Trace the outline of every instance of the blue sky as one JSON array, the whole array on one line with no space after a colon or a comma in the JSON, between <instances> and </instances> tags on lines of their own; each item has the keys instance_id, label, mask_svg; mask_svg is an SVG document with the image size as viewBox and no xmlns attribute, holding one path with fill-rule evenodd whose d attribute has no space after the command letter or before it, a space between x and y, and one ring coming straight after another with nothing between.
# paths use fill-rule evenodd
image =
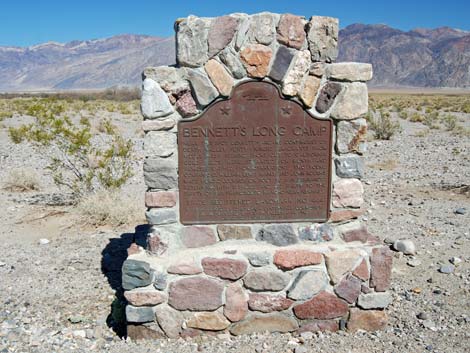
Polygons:
<instances>
[{"instance_id":1,"label":"blue sky","mask_svg":"<svg viewBox=\"0 0 470 353\"><path fill-rule=\"evenodd\" d=\"M390 1L336 0L309 0L305 1L293 0L278 1L274 0L203 1L175 0L166 1L148 0L132 1L112 0L2 0L0 4L0 45L26 46L49 41L65 42L77 39L81 40L106 37L124 33L146 34L166 37L173 34L173 23L176 18L193 14L201 16L215 16L235 12L254 13L264 11L269 11L281 13L288 12L304 16L319 15L339 17L341 28L353 23L365 23L369 24L382 23L404 30L420 27L432 28L446 26L470 31L470 0L448 0L444 1L428 0L405 1L401 0Z\"/></svg>"}]
</instances>

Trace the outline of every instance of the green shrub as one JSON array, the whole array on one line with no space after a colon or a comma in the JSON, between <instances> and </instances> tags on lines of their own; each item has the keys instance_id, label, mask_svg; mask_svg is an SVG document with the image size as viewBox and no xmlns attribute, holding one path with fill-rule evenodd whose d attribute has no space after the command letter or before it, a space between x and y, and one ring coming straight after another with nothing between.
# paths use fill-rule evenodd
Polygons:
<instances>
[{"instance_id":1,"label":"green shrub","mask_svg":"<svg viewBox=\"0 0 470 353\"><path fill-rule=\"evenodd\" d=\"M131 176L131 154L132 144L130 140L126 141L117 131L107 126L107 131L109 135L104 143L94 143L89 120L82 118L78 124L74 124L64 113L65 109L64 101L48 98L37 100L27 108L27 113L36 119L33 123L9 129L9 135L14 143L19 143L25 140L30 142L51 159L47 167L52 174L54 180L57 185L69 189L78 198L88 193L103 189L113 189L121 187Z\"/></svg>"},{"instance_id":2,"label":"green shrub","mask_svg":"<svg viewBox=\"0 0 470 353\"><path fill-rule=\"evenodd\" d=\"M402 131L399 123L391 120L390 113L386 112L379 111L374 118L373 114L369 118L369 126L374 132L374 137L377 139L388 140L396 133Z\"/></svg>"},{"instance_id":3,"label":"green shrub","mask_svg":"<svg viewBox=\"0 0 470 353\"><path fill-rule=\"evenodd\" d=\"M454 115L448 114L447 115L446 114L442 120L442 121L447 131L452 131L456 129L457 127L457 119Z\"/></svg>"}]
</instances>

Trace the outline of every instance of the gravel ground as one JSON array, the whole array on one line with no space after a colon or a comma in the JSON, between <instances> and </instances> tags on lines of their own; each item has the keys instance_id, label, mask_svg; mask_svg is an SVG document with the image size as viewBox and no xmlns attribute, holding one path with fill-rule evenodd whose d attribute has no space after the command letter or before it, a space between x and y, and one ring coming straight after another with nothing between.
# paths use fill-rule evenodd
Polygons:
<instances>
[{"instance_id":1,"label":"gravel ground","mask_svg":"<svg viewBox=\"0 0 470 353\"><path fill-rule=\"evenodd\" d=\"M396 253L391 291L395 301L389 308L390 323L386 331L373 333L360 332L353 334L345 332L304 335L277 334L230 337L224 336L186 340L165 340L150 342L133 342L120 338L120 328L115 324L120 315L118 303L120 270L128 246L134 237L136 224L120 229L88 229L81 227L70 208L46 206L23 201L34 199L35 193L12 193L1 189L0 200L3 205L1 214L0 275L0 352L143 352L285 352L470 352L470 195L463 186L470 184L470 139L447 132L433 130L425 137L417 137L415 133L426 128L422 124L400 121L404 131L389 141L371 141L366 158L366 198L369 210L365 217L371 232L388 241L404 238L413 240L419 251L414 258ZM29 166L43 175L41 195L58 192L43 172L44 160L27 145L13 146L3 128L0 132L0 175L2 182L12 168ZM143 196L144 187L140 170L141 157L136 162L137 173L124 192ZM449 275L438 272L442 265L449 265L454 256L462 260ZM138 119L133 119L128 129L137 131ZM40 238L47 238L50 243L40 244Z\"/></svg>"}]
</instances>

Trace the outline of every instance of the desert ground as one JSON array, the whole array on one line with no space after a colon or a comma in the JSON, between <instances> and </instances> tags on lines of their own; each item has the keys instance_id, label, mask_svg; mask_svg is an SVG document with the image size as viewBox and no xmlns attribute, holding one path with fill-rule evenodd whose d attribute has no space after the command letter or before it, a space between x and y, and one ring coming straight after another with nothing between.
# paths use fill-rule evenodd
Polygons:
<instances>
[{"instance_id":1,"label":"desert ground","mask_svg":"<svg viewBox=\"0 0 470 353\"><path fill-rule=\"evenodd\" d=\"M363 217L371 232L388 244L398 239L411 239L417 247L417 254L411 257L395 251L392 285L393 304L387 309L390 321L386 330L381 332L290 334L262 334L234 337L226 335L188 339L133 342L125 337L122 322L124 305L120 285L120 269L130 243L145 230L142 137L138 101L120 102L103 99L97 100L63 99L72 120L86 116L91 122L92 130L97 139L106 133L102 122L108 121L133 142L132 176L119 192L119 196L106 203L104 198L95 200L96 214L89 214L70 202L67 191L56 186L46 167L50 161L47 150L39 150L28 142L12 143L8 129L35 121L25 108L31 98L0 98L0 201L3 206L0 215L0 352L207 352L375 352L470 352L470 95L379 93L371 94L369 119L371 128L366 159L365 194L368 212ZM375 131L391 132L390 140L385 139ZM378 120L378 114L386 119Z\"/></svg>"}]
</instances>

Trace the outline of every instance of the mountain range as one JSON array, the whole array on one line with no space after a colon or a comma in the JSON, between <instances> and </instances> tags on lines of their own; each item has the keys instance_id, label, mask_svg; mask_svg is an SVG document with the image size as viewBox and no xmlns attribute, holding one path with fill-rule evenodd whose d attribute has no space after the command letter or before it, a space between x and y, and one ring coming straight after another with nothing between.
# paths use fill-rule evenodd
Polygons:
<instances>
[{"instance_id":1,"label":"mountain range","mask_svg":"<svg viewBox=\"0 0 470 353\"><path fill-rule=\"evenodd\" d=\"M135 86L139 84L144 67L173 64L175 60L175 46L173 37L163 38L144 35L125 34L109 38L65 43L50 42L25 48L0 46L0 91L62 90L69 89L99 89L114 86ZM416 29L406 32L383 25L352 24L342 29L339 34L339 56L337 61L371 62L374 68L374 77L369 85L379 87L447 87L470 88L470 32L444 27L433 29Z\"/></svg>"}]
</instances>

